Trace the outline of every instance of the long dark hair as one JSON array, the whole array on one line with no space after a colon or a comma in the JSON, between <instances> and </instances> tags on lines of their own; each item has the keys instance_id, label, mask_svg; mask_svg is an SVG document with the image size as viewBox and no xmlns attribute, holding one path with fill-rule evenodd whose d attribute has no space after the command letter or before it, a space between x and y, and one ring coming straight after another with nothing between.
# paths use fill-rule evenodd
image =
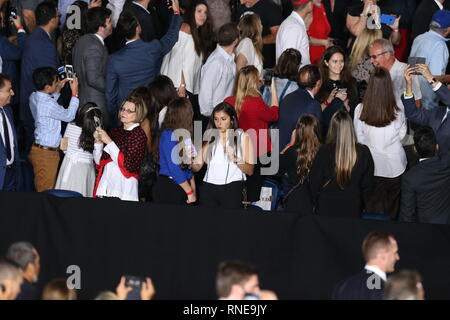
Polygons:
<instances>
[{"instance_id":1,"label":"long dark hair","mask_svg":"<svg viewBox=\"0 0 450 320\"><path fill-rule=\"evenodd\" d=\"M191 34L193 38L196 52L198 56L202 55L203 61L206 61L207 57L209 53L213 47L213 43L215 36L213 30L212 16L211 16L208 4L205 0L193 0L184 14L184 20L190 27ZM198 5L205 5L207 9L207 18L205 22L201 27L197 27L195 19L195 12Z\"/></svg>"},{"instance_id":2,"label":"long dark hair","mask_svg":"<svg viewBox=\"0 0 450 320\"><path fill-rule=\"evenodd\" d=\"M76 114L75 121L75 125L82 129L78 144L80 148L87 152L93 152L94 148L94 139L93 134L96 129L96 124L94 118L95 116L100 120L100 124L104 123L103 115L99 107L95 103L89 102L78 109Z\"/></svg>"},{"instance_id":3,"label":"long dark hair","mask_svg":"<svg viewBox=\"0 0 450 320\"><path fill-rule=\"evenodd\" d=\"M321 127L319 122L316 117L306 114L299 118L296 125L294 146L296 149L297 155L296 164L299 180L302 185L308 177L315 157L320 147L321 141Z\"/></svg>"},{"instance_id":4,"label":"long dark hair","mask_svg":"<svg viewBox=\"0 0 450 320\"><path fill-rule=\"evenodd\" d=\"M166 107L170 102L179 97L172 81L169 77L163 75L159 75L149 84L148 89L149 95L148 114L148 118L150 122L152 130L157 130L158 126L158 116L163 107Z\"/></svg>"},{"instance_id":5,"label":"long dark hair","mask_svg":"<svg viewBox=\"0 0 450 320\"><path fill-rule=\"evenodd\" d=\"M173 100L168 104L167 109L164 120L160 128L157 132L156 137L156 143L153 144L152 149L152 153L155 161L158 162L159 160L159 143L161 135L164 130L169 130L173 131L179 129L184 129L188 131L192 138L193 124L193 110L192 105L189 99L183 98L178 98Z\"/></svg>"},{"instance_id":6,"label":"long dark hair","mask_svg":"<svg viewBox=\"0 0 450 320\"><path fill-rule=\"evenodd\" d=\"M281 79L286 79L297 82L298 78L299 71L302 59L302 55L298 50L293 48L289 48L284 51L279 58L274 70L276 75Z\"/></svg>"},{"instance_id":7,"label":"long dark hair","mask_svg":"<svg viewBox=\"0 0 450 320\"><path fill-rule=\"evenodd\" d=\"M328 97L331 92L334 88L330 85L329 68L327 65L334 54L338 53L342 55L344 60L344 66L340 74L340 81L342 86L348 89L349 98L353 97L358 93L350 92L352 89L351 83L353 82L353 78L349 69L346 59L346 55L344 51L341 47L337 46L332 46L327 49L322 56L319 64L319 68L321 73L322 85L316 97L319 102L324 102Z\"/></svg>"},{"instance_id":8,"label":"long dark hair","mask_svg":"<svg viewBox=\"0 0 450 320\"><path fill-rule=\"evenodd\" d=\"M393 90L392 82L389 71L383 68L376 67L373 71L369 80L368 86L364 96L360 120L371 126L380 127L385 127L395 120L397 116L396 113L401 110L397 106Z\"/></svg>"}]
</instances>

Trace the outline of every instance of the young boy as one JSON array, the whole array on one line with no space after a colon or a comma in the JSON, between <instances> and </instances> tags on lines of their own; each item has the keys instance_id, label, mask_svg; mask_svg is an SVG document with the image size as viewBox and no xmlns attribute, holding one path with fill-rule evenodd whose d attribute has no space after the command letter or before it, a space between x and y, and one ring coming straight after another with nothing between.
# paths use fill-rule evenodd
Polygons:
<instances>
[{"instance_id":1,"label":"young boy","mask_svg":"<svg viewBox=\"0 0 450 320\"><path fill-rule=\"evenodd\" d=\"M31 111L35 121L35 129L34 134L35 140L29 154L29 158L32 164L34 170L36 191L40 192L45 190L54 188L60 158L59 153L59 147L61 139L61 121L69 122L73 120L79 105L78 92L78 80L76 76L69 82L72 93L72 97L68 108L66 109L57 102L60 95L60 90L68 80L59 81L57 71L50 67L37 68L33 73L33 78L34 84L37 90L31 94L29 99Z\"/></svg>"}]
</instances>

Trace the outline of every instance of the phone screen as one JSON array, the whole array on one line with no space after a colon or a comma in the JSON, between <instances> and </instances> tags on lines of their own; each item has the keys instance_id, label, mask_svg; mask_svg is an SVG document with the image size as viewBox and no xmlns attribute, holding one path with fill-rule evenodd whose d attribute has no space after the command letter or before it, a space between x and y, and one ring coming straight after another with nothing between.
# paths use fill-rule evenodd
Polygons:
<instances>
[{"instance_id":1,"label":"phone screen","mask_svg":"<svg viewBox=\"0 0 450 320\"><path fill-rule=\"evenodd\" d=\"M65 66L67 78L70 80L73 80L73 73L74 75L73 66L71 65L67 65Z\"/></svg>"}]
</instances>

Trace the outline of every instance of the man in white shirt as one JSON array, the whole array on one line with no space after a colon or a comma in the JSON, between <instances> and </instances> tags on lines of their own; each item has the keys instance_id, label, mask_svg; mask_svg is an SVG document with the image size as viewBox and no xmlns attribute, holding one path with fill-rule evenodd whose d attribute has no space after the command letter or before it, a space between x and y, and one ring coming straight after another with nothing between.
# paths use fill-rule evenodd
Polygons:
<instances>
[{"instance_id":1,"label":"man in white shirt","mask_svg":"<svg viewBox=\"0 0 450 320\"><path fill-rule=\"evenodd\" d=\"M210 56L202 68L201 73L199 97L199 104L203 125L207 123L214 107L232 94L233 87L236 74L236 65L234 59L234 49L237 45L239 40L239 32L235 23L228 23L220 28L218 34L218 44L216 49ZM203 130L206 128L204 125Z\"/></svg>"},{"instance_id":2,"label":"man in white shirt","mask_svg":"<svg viewBox=\"0 0 450 320\"><path fill-rule=\"evenodd\" d=\"M281 25L276 38L276 58L277 62L282 53L287 49L292 48L299 50L302 56L301 66L303 66L311 63L309 51L309 40L307 32L310 22L304 22L311 18L313 7L313 1L309 0L291 0L293 6L293 10L289 17L286 18Z\"/></svg>"},{"instance_id":3,"label":"man in white shirt","mask_svg":"<svg viewBox=\"0 0 450 320\"><path fill-rule=\"evenodd\" d=\"M397 243L393 235L385 232L371 232L364 238L362 246L363 255L366 263L363 271L340 283L336 287L333 293L333 299L338 300L383 300L383 288L387 278L386 273L390 273L395 271L395 263L399 260L398 247Z\"/></svg>"}]
</instances>

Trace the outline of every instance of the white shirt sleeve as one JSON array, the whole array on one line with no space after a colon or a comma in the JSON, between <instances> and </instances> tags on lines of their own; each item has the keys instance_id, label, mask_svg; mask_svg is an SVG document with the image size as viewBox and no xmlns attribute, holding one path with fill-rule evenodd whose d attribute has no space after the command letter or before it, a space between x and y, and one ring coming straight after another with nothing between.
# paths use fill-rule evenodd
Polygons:
<instances>
[{"instance_id":1,"label":"white shirt sleeve","mask_svg":"<svg viewBox=\"0 0 450 320\"><path fill-rule=\"evenodd\" d=\"M100 162L103 151L104 144L102 143L95 143L94 146L93 155L95 163L98 165L100 164Z\"/></svg>"},{"instance_id":2,"label":"white shirt sleeve","mask_svg":"<svg viewBox=\"0 0 450 320\"><path fill-rule=\"evenodd\" d=\"M202 68L201 72L200 89L198 100L199 100L200 113L204 116L210 117L211 113L214 108L214 92L218 85L218 83L222 77L223 69L221 65L217 63L206 63Z\"/></svg>"},{"instance_id":3,"label":"white shirt sleeve","mask_svg":"<svg viewBox=\"0 0 450 320\"><path fill-rule=\"evenodd\" d=\"M362 121L359 119L360 117L361 112L362 108L362 104L359 104L356 108L354 114L354 124L355 132L357 139L358 142L362 144L365 144L364 137L364 135L362 127Z\"/></svg>"}]
</instances>

